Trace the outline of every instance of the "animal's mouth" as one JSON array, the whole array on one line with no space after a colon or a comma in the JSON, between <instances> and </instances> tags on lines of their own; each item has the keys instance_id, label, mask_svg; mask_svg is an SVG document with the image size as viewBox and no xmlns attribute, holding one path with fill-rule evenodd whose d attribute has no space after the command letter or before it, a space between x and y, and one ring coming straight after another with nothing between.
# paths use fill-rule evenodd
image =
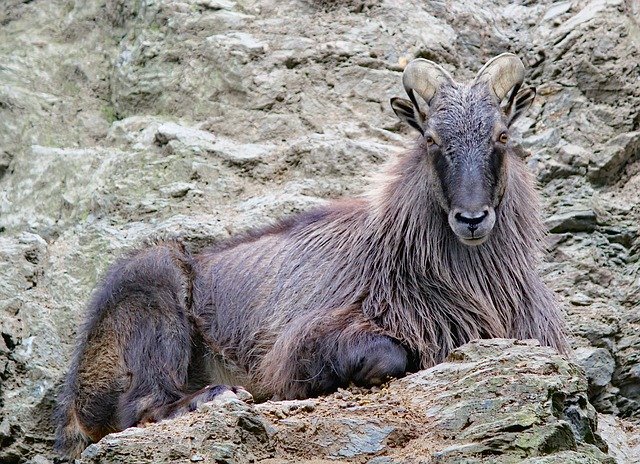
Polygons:
<instances>
[{"instance_id":1,"label":"animal's mouth","mask_svg":"<svg viewBox=\"0 0 640 464\"><path fill-rule=\"evenodd\" d=\"M463 210L459 208L454 208L449 212L448 221L450 227L462 244L469 246L477 246L487 241L495 225L496 217L494 208L488 206L471 212Z\"/></svg>"},{"instance_id":2,"label":"animal's mouth","mask_svg":"<svg viewBox=\"0 0 640 464\"><path fill-rule=\"evenodd\" d=\"M485 236L469 238L458 236L458 239L464 244L470 246L475 246L479 245L483 243L489 238L489 234L486 234Z\"/></svg>"}]
</instances>

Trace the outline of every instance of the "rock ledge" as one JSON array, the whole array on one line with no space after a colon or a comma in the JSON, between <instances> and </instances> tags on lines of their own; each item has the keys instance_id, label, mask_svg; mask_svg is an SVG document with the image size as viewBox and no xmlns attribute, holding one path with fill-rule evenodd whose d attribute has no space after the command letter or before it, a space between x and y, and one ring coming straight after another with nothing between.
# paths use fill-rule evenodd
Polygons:
<instances>
[{"instance_id":1,"label":"rock ledge","mask_svg":"<svg viewBox=\"0 0 640 464\"><path fill-rule=\"evenodd\" d=\"M615 463L615 459L608 454L608 445L598 433L595 411L587 399L587 382L579 366L533 341L481 340L466 345L455 351L448 362L392 382L380 389L366 390L342 390L328 397L298 401L268 402L256 405L247 404L232 396L225 396L194 413L143 428L134 428L110 436L84 450L82 463L149 462L284 463L359 462L377 464L402 462L529 463ZM619 456L628 451L616 449Z\"/></svg>"}]
</instances>

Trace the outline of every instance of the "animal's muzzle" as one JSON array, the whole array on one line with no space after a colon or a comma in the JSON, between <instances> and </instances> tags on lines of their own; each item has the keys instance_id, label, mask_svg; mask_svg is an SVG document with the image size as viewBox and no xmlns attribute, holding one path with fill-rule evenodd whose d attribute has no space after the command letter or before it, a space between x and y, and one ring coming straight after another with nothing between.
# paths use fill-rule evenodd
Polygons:
<instances>
[{"instance_id":1,"label":"animal's muzzle","mask_svg":"<svg viewBox=\"0 0 640 464\"><path fill-rule=\"evenodd\" d=\"M449 224L453 231L464 244L471 245L478 245L484 242L495 225L495 212L493 208L487 206L480 208L472 209L468 210L460 208L453 208L449 213Z\"/></svg>"}]
</instances>

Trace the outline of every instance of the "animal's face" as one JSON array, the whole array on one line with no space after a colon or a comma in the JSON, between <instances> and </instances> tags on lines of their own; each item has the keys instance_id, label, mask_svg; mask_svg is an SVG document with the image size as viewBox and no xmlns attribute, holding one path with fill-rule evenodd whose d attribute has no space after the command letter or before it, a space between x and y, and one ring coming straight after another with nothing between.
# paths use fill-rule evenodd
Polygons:
<instances>
[{"instance_id":1,"label":"animal's face","mask_svg":"<svg viewBox=\"0 0 640 464\"><path fill-rule=\"evenodd\" d=\"M469 85L458 85L446 75L447 79L444 84L440 82L434 94L428 98L428 105L422 111L416 102L402 99L392 99L392 106L400 118L422 133L421 149L437 180L436 191L439 202L447 214L449 226L462 243L469 245L478 245L487 240L496 222L496 210L499 206L506 185L505 158L508 154L510 141L509 126L532 102L535 92L529 89L513 93L504 109L490 82L477 79Z\"/></svg>"},{"instance_id":2,"label":"animal's face","mask_svg":"<svg viewBox=\"0 0 640 464\"><path fill-rule=\"evenodd\" d=\"M430 116L424 124L424 132L426 151L425 155L433 167L438 182L440 203L448 214L449 225L463 243L472 245L481 243L487 239L495 223L496 216L495 211L504 192L503 165L509 139L508 128L499 105L484 86L470 87L450 87L443 89L430 108Z\"/></svg>"}]
</instances>

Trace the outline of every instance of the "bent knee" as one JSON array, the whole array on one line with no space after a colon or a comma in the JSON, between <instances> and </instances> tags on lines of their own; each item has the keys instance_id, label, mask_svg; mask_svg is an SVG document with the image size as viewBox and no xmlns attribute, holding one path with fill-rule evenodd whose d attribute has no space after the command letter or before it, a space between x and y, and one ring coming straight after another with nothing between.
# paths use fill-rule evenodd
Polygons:
<instances>
[{"instance_id":1,"label":"bent knee","mask_svg":"<svg viewBox=\"0 0 640 464\"><path fill-rule=\"evenodd\" d=\"M408 355L406 350L397 341L386 336L377 336L358 346L353 354L351 374L351 381L358 386L369 386L378 385L392 378L396 378L404 376L408 367Z\"/></svg>"}]
</instances>

